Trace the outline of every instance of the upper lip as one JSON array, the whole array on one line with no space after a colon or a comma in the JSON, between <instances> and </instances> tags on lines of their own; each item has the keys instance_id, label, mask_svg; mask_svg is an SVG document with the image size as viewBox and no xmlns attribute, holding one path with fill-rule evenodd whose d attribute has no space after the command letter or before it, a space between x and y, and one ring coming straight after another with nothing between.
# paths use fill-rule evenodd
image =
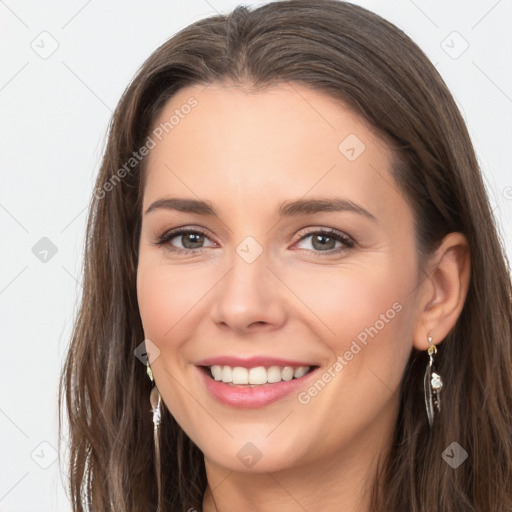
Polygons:
<instances>
[{"instance_id":1,"label":"upper lip","mask_svg":"<svg viewBox=\"0 0 512 512\"><path fill-rule=\"evenodd\" d=\"M213 365L236 367L251 368L263 366L267 368L272 366L287 367L300 367L317 366L310 363L293 360L288 360L276 357L260 356L254 356L247 358L242 358L234 356L220 356L216 357L212 357L201 360L195 363L198 366L215 366Z\"/></svg>"}]
</instances>

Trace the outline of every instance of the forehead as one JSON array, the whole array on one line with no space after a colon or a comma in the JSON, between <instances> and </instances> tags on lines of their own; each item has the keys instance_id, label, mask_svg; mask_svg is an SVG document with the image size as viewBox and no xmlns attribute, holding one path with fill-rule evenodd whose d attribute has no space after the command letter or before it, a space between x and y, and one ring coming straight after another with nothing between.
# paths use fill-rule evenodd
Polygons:
<instances>
[{"instance_id":1,"label":"forehead","mask_svg":"<svg viewBox=\"0 0 512 512\"><path fill-rule=\"evenodd\" d=\"M152 127L151 136L155 144L148 157L144 207L164 193L201 197L230 203L230 207L250 209L263 199L267 202L312 195L351 195L350 199L373 205L376 215L386 205L392 207L398 191L390 174L393 154L391 150L361 118L340 102L324 94L296 84L282 84L256 92L240 87L211 84L187 87L180 90L169 100Z\"/></svg>"}]
</instances>

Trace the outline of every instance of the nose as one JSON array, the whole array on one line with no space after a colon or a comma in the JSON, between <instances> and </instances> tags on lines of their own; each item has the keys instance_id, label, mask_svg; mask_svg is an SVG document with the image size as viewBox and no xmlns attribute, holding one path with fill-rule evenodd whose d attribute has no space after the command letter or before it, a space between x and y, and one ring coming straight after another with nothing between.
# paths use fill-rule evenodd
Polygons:
<instances>
[{"instance_id":1,"label":"nose","mask_svg":"<svg viewBox=\"0 0 512 512\"><path fill-rule=\"evenodd\" d=\"M256 260L249 262L238 254L234 254L232 266L225 276L215 288L214 306L211 313L213 321L222 329L240 335L277 329L285 323L287 307L282 284L276 276L274 270L268 267L269 262L264 251Z\"/></svg>"}]
</instances>

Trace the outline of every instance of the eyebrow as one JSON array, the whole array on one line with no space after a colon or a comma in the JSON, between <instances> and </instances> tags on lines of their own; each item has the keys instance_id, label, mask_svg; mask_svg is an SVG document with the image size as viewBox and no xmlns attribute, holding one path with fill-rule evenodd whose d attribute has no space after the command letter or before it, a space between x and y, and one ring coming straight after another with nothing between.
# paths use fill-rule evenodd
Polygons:
<instances>
[{"instance_id":1,"label":"eyebrow","mask_svg":"<svg viewBox=\"0 0 512 512\"><path fill-rule=\"evenodd\" d=\"M375 216L363 207L350 200L343 198L336 197L325 199L321 198L307 199L302 199L283 202L278 209L278 214L280 218L312 214L321 212L344 211L353 212L362 215L375 222L377 220ZM162 198L152 203L147 209L145 213L146 214L159 209L174 210L182 212L208 216L218 216L216 210L210 202L199 200L184 198Z\"/></svg>"}]
</instances>

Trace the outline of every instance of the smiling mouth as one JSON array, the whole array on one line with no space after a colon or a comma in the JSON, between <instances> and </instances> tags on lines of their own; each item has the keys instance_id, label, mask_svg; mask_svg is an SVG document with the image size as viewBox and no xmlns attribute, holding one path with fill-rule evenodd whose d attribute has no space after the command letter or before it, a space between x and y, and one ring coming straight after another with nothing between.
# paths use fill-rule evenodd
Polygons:
<instances>
[{"instance_id":1,"label":"smiling mouth","mask_svg":"<svg viewBox=\"0 0 512 512\"><path fill-rule=\"evenodd\" d=\"M201 370L205 372L210 379L233 386L237 386L252 387L278 383L284 381L296 380L301 378L315 370L319 366L302 366L298 367L286 366L271 366L269 367L259 366L251 368L237 367L232 367L225 365L214 365L210 366L200 366Z\"/></svg>"}]
</instances>

